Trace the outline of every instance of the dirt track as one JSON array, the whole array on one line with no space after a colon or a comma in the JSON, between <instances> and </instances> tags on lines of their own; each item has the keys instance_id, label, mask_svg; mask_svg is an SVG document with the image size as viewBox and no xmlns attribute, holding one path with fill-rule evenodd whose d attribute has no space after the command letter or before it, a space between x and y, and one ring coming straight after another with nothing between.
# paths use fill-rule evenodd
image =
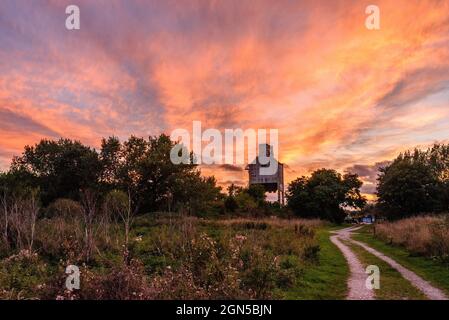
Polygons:
<instances>
[{"instance_id":1,"label":"dirt track","mask_svg":"<svg viewBox=\"0 0 449 320\"><path fill-rule=\"evenodd\" d=\"M374 299L374 291L366 288L365 283L368 275L366 274L363 266L360 261L350 248L344 244L341 240L348 241L355 244L389 264L393 268L395 269L414 286L424 293L430 300L446 300L448 299L444 292L433 286L427 281L422 278L415 273L404 267L391 258L361 242L351 239L351 233L361 228L362 227L351 227L335 231L334 234L330 238L333 243L341 250L348 263L350 271L350 275L348 279L348 285L349 291L347 297L348 300L369 300Z\"/></svg>"}]
</instances>

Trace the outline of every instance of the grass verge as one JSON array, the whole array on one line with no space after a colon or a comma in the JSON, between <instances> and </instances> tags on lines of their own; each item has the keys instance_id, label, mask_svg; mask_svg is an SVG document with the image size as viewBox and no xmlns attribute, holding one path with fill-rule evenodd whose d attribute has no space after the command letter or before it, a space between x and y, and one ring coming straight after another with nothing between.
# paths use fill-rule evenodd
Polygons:
<instances>
[{"instance_id":1,"label":"grass verge","mask_svg":"<svg viewBox=\"0 0 449 320\"><path fill-rule=\"evenodd\" d=\"M449 265L445 264L441 262L420 256L413 255L403 248L390 245L374 237L373 235L371 226L366 226L353 234L352 238L363 242L377 250L382 252L425 279L435 286L440 288L447 294L449 294Z\"/></svg>"},{"instance_id":2,"label":"grass verge","mask_svg":"<svg viewBox=\"0 0 449 320\"><path fill-rule=\"evenodd\" d=\"M344 257L338 249L330 240L330 231L337 229L339 227L326 227L317 229L317 237L320 245L319 264L308 267L298 280L297 285L286 293L285 299L316 300L336 300L345 299L347 292L347 279L349 275L349 269Z\"/></svg>"},{"instance_id":3,"label":"grass verge","mask_svg":"<svg viewBox=\"0 0 449 320\"><path fill-rule=\"evenodd\" d=\"M402 277L400 273L385 262L365 250L359 246L351 242L345 241L345 242L357 256L365 268L370 265L374 265L379 267L380 275L380 289L374 289L375 298L379 300L424 300L426 299L425 295L416 288L408 281Z\"/></svg>"}]
</instances>

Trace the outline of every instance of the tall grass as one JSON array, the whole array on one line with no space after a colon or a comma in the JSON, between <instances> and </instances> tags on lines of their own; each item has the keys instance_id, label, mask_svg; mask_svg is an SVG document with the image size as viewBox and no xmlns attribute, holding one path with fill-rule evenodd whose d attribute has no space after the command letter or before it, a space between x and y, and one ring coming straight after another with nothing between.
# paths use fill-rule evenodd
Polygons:
<instances>
[{"instance_id":1,"label":"tall grass","mask_svg":"<svg viewBox=\"0 0 449 320\"><path fill-rule=\"evenodd\" d=\"M408 218L394 222L386 222L376 225L376 237L390 244L402 246L413 254L429 257L449 262L449 215L443 215L441 216L425 216Z\"/></svg>"},{"instance_id":2,"label":"tall grass","mask_svg":"<svg viewBox=\"0 0 449 320\"><path fill-rule=\"evenodd\" d=\"M315 235L315 228L324 224L318 220L247 219L217 220L208 220L191 217L161 215L157 217L147 215L136 218L129 239L129 261L121 258L125 235L119 223L112 221L93 224L93 251L89 261L84 258L84 229L81 220L58 214L38 221L34 252L24 250L0 258L0 299L34 298L57 299L257 299L282 298L282 293L296 284L306 268L317 263L320 247ZM70 264L79 265L81 272L81 289L71 292L65 290L65 267Z\"/></svg>"},{"instance_id":3,"label":"tall grass","mask_svg":"<svg viewBox=\"0 0 449 320\"><path fill-rule=\"evenodd\" d=\"M284 219L276 217L272 217L270 218L253 219L249 218L236 218L217 220L212 220L208 221L209 223L227 226L232 226L232 227L249 225L256 223L262 228L262 225L281 228L280 227L294 227L299 225L311 228L315 228L329 224L326 221L318 219L298 219L300 218L292 219Z\"/></svg>"}]
</instances>

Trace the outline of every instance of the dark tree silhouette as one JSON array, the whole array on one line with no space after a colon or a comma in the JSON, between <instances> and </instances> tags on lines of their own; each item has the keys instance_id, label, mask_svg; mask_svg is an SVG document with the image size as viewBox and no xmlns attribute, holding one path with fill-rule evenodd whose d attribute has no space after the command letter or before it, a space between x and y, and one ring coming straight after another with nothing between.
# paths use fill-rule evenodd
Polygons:
<instances>
[{"instance_id":1,"label":"dark tree silhouette","mask_svg":"<svg viewBox=\"0 0 449 320\"><path fill-rule=\"evenodd\" d=\"M296 215L303 217L321 218L336 222L342 222L345 217L344 207L362 208L365 204L366 200L360 193L360 189L362 182L357 175L348 173L342 176L334 170L325 169L321 169L313 172L310 177L300 177L289 184L286 196L288 201L288 205Z\"/></svg>"}]
</instances>

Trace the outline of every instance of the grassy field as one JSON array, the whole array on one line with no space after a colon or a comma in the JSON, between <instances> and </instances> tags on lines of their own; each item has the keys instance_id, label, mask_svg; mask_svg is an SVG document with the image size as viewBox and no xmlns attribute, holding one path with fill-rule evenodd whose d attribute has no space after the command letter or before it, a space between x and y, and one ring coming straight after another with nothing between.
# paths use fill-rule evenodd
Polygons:
<instances>
[{"instance_id":1,"label":"grassy field","mask_svg":"<svg viewBox=\"0 0 449 320\"><path fill-rule=\"evenodd\" d=\"M317 220L266 218L205 219L161 213L136 217L132 227L129 246L125 251L123 228L120 223L114 222L97 227L94 239L94 250L90 259L86 261L83 255L83 230L78 221L53 218L40 220L36 228L36 239L34 251L20 250L3 251L0 255L0 299L247 299L282 299L301 300L324 299L338 300L346 298L349 269L345 259L329 238L331 231L344 227ZM449 267L439 259L432 259L411 253L402 247L387 244L373 236L371 227L367 226L353 234L353 238L363 242L382 252L429 281L449 293ZM376 299L426 299L423 295L397 272L384 262L361 248L346 242L364 265L378 265L381 270L381 289L375 291ZM70 292L65 290L66 266L71 264L79 266L81 273L81 289Z\"/></svg>"},{"instance_id":2,"label":"grassy field","mask_svg":"<svg viewBox=\"0 0 449 320\"><path fill-rule=\"evenodd\" d=\"M349 274L349 269L345 259L341 253L330 240L329 235L329 231L339 227L331 226L326 227L322 227L317 230L317 236L320 246L319 260L317 264L307 269L299 280L296 286L288 291L286 297L288 299L328 299L332 300L345 299L347 292L347 278Z\"/></svg>"},{"instance_id":3,"label":"grassy field","mask_svg":"<svg viewBox=\"0 0 449 320\"><path fill-rule=\"evenodd\" d=\"M402 247L388 244L374 237L373 233L372 226L367 226L354 233L353 238L363 242L394 259L405 267L413 271L436 286L440 288L449 294L449 264L443 262L439 260L412 254ZM377 258L373 257L370 261ZM377 259L380 266L381 262ZM366 255L363 253L362 257Z\"/></svg>"},{"instance_id":4,"label":"grassy field","mask_svg":"<svg viewBox=\"0 0 449 320\"><path fill-rule=\"evenodd\" d=\"M128 250L124 251L121 225L114 223L99 228L95 235L95 249L89 262L83 259L83 234L78 222L58 219L46 219L39 222L36 235L36 249L32 252L24 250L3 255L0 261L0 298L7 299L213 299L341 299L345 297L348 271L344 258L329 240L329 232L333 227L323 221L294 219L286 220L273 218L261 219L235 219L217 220L161 214L138 216L133 225ZM81 289L71 292L64 290L65 267L70 264L79 266L81 273Z\"/></svg>"}]
</instances>

